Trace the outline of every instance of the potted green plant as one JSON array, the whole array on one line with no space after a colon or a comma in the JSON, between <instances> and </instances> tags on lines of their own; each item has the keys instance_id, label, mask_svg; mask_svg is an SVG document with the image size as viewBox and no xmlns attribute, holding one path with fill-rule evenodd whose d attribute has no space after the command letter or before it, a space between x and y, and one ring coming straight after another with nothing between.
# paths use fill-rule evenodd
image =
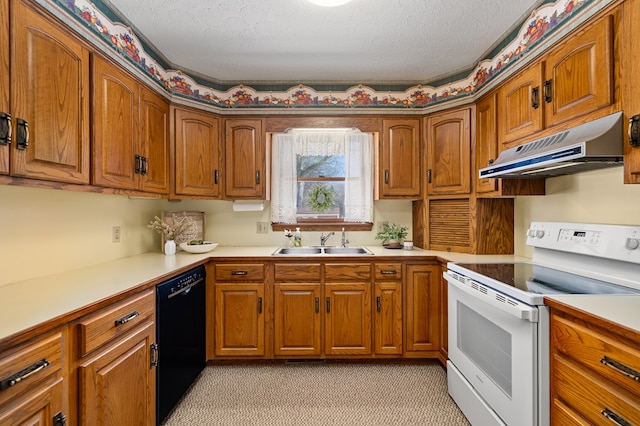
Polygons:
<instances>
[{"instance_id":1,"label":"potted green plant","mask_svg":"<svg viewBox=\"0 0 640 426\"><path fill-rule=\"evenodd\" d=\"M394 223L390 225L388 223L384 223L381 231L376 234L375 239L382 240L383 245L392 246L401 246L403 239L407 237L408 233L408 227L398 225Z\"/></svg>"}]
</instances>

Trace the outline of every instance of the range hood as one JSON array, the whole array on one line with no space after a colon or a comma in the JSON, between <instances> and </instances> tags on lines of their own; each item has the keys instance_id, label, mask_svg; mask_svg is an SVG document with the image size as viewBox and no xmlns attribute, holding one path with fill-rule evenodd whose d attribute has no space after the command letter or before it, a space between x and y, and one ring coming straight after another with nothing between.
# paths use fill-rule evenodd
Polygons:
<instances>
[{"instance_id":1,"label":"range hood","mask_svg":"<svg viewBox=\"0 0 640 426\"><path fill-rule=\"evenodd\" d=\"M547 136L504 151L499 156L496 160L487 167L480 170L479 174L481 178L540 178L556 176L615 166L621 166L623 162L623 133L622 112L618 112L608 116Z\"/></svg>"}]
</instances>

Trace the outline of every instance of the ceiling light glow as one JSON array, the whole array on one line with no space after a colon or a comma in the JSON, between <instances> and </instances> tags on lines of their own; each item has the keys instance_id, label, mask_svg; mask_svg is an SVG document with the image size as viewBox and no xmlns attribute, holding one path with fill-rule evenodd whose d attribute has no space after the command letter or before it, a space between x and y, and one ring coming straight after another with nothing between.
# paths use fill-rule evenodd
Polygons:
<instances>
[{"instance_id":1,"label":"ceiling light glow","mask_svg":"<svg viewBox=\"0 0 640 426\"><path fill-rule=\"evenodd\" d=\"M308 0L309 2L320 6L327 7L331 7L340 6L345 4L351 1L352 0Z\"/></svg>"}]
</instances>

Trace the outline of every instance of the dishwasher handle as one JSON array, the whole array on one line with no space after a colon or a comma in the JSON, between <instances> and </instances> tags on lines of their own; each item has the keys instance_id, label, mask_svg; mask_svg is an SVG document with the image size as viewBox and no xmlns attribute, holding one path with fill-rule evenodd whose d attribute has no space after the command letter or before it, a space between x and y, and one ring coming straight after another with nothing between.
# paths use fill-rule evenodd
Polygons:
<instances>
[{"instance_id":1,"label":"dishwasher handle","mask_svg":"<svg viewBox=\"0 0 640 426\"><path fill-rule=\"evenodd\" d=\"M186 286L179 289L174 292L170 293L167 298L170 299L177 296L182 294L186 296L190 291L193 287L204 281L204 278L200 278Z\"/></svg>"}]
</instances>

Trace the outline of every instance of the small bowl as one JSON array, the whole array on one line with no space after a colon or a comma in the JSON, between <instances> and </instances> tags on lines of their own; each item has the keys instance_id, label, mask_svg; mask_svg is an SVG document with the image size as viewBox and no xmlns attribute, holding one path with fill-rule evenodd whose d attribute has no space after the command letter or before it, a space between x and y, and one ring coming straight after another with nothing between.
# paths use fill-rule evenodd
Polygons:
<instances>
[{"instance_id":1,"label":"small bowl","mask_svg":"<svg viewBox=\"0 0 640 426\"><path fill-rule=\"evenodd\" d=\"M202 244L190 244L187 242L180 243L180 248L185 251L191 253L204 253L209 252L213 250L218 246L218 242L204 241L203 240Z\"/></svg>"}]
</instances>

